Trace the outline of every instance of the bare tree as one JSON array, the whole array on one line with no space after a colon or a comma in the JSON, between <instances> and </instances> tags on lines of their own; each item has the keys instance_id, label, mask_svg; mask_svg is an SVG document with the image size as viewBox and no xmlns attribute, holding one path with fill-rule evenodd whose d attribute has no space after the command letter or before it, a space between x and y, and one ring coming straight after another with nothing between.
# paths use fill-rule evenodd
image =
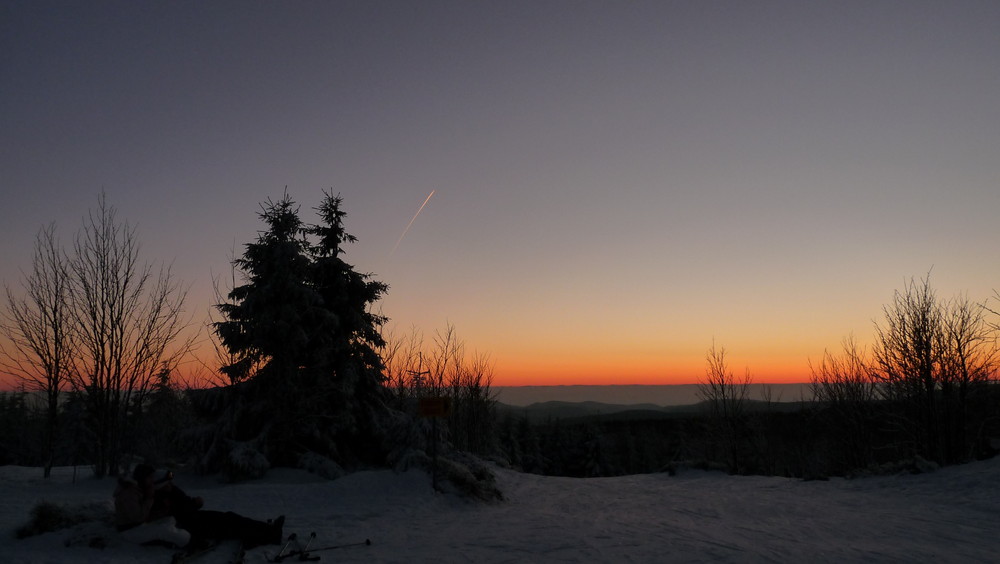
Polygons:
<instances>
[{"instance_id":1,"label":"bare tree","mask_svg":"<svg viewBox=\"0 0 1000 564\"><path fill-rule=\"evenodd\" d=\"M385 369L386 381L391 391L398 409L405 410L409 402L417 397L427 371L423 364L423 336L414 326L407 335L400 335L391 330L387 331L384 336L385 345L382 350L382 358Z\"/></svg>"},{"instance_id":2,"label":"bare tree","mask_svg":"<svg viewBox=\"0 0 1000 564\"><path fill-rule=\"evenodd\" d=\"M742 432L747 414L747 404L752 378L748 368L742 377L736 377L728 368L725 348L716 348L714 341L706 356L707 366L705 379L699 382L698 395L704 402L709 414L716 441L723 450L729 472L736 473L741 472L744 466L741 454Z\"/></svg>"},{"instance_id":3,"label":"bare tree","mask_svg":"<svg viewBox=\"0 0 1000 564\"><path fill-rule=\"evenodd\" d=\"M981 425L977 425L975 413L983 410L983 402L988 394L987 385L995 376L997 368L997 334L985 318L986 307L982 304L971 302L967 296L959 296L950 301L943 309L943 325L941 333L940 378L939 386L943 410L941 424L942 428L944 457L947 462L959 462L971 459L981 438Z\"/></svg>"},{"instance_id":4,"label":"bare tree","mask_svg":"<svg viewBox=\"0 0 1000 564\"><path fill-rule=\"evenodd\" d=\"M74 343L69 305L69 293L70 275L67 258L59 245L54 223L40 229L36 237L32 269L22 280L23 296L17 295L6 286L7 314L0 324L0 332L10 344L0 352L0 364L4 371L24 381L27 387L44 393L46 400L46 421L44 439L44 477L50 476L58 430L59 397L67 382L69 362L74 355Z\"/></svg>"},{"instance_id":5,"label":"bare tree","mask_svg":"<svg viewBox=\"0 0 1000 564\"><path fill-rule=\"evenodd\" d=\"M154 272L151 266L139 264L139 245L134 226L118 221L116 211L101 194L96 211L89 212L74 244L75 255L71 265L73 276L71 291L74 320L79 336L80 353L75 360L72 373L74 386L85 393L92 415L96 440L95 473L99 476L121 472L130 407L140 407L157 374L174 369L180 360L190 349L194 337L181 338L189 323L182 316L186 292L174 281L168 267Z\"/></svg>"},{"instance_id":6,"label":"bare tree","mask_svg":"<svg viewBox=\"0 0 1000 564\"><path fill-rule=\"evenodd\" d=\"M496 445L496 431L494 423L495 393L492 387L494 364L488 355L479 353L467 357L465 345L450 322L444 329L436 332L431 347L426 347L422 334L415 328L405 337L399 337L391 333L385 337L386 345L383 351L387 380L398 400L398 407L406 410L416 397L448 397L451 403L451 411L447 419L448 439L456 449L485 454Z\"/></svg>"},{"instance_id":7,"label":"bare tree","mask_svg":"<svg viewBox=\"0 0 1000 564\"><path fill-rule=\"evenodd\" d=\"M476 352L470 359L463 361L455 382L452 384L454 409L451 421L455 443L461 449L481 454L490 454L497 445L495 422L495 393L492 387L494 375L494 363L488 354Z\"/></svg>"},{"instance_id":8,"label":"bare tree","mask_svg":"<svg viewBox=\"0 0 1000 564\"><path fill-rule=\"evenodd\" d=\"M863 468L873 462L873 435L874 403L878 396L877 383L870 371L865 351L851 335L843 341L841 355L836 355L826 351L819 366L811 366L812 375L811 384L814 400L819 403L822 413L827 414L832 427L831 431L842 452L837 458L843 461L848 469Z\"/></svg>"},{"instance_id":9,"label":"bare tree","mask_svg":"<svg viewBox=\"0 0 1000 564\"><path fill-rule=\"evenodd\" d=\"M893 304L884 308L885 323L876 327L876 342L874 350L874 373L882 384L879 388L897 409L895 415L900 429L912 445L913 453L938 462L951 463L967 460L972 453L976 424L968 418L970 405L988 394L984 384L992 378L996 368L996 337L994 328L986 321L984 305L970 302L967 297L959 297L944 303L938 301L927 276L919 282L911 280L904 291L895 293Z\"/></svg>"},{"instance_id":10,"label":"bare tree","mask_svg":"<svg viewBox=\"0 0 1000 564\"><path fill-rule=\"evenodd\" d=\"M929 276L919 282L911 279L904 291L896 291L892 304L884 307L884 324L877 325L873 355L874 373L881 381L880 392L897 408L896 415L897 429L905 436L913 451L931 460L941 460L937 442L937 401L936 388L939 377L942 313L935 294L929 283Z\"/></svg>"}]
</instances>

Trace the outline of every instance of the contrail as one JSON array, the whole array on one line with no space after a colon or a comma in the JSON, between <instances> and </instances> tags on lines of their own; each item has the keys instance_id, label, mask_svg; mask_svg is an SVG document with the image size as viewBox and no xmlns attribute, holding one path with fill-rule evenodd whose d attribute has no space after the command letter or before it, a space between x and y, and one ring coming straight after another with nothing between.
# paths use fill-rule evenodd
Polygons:
<instances>
[{"instance_id":1,"label":"contrail","mask_svg":"<svg viewBox=\"0 0 1000 564\"><path fill-rule=\"evenodd\" d=\"M397 241L395 245L390 253L390 257L393 255L417 217L421 212L434 194L436 190L432 190L423 203L419 208L412 218Z\"/></svg>"}]
</instances>

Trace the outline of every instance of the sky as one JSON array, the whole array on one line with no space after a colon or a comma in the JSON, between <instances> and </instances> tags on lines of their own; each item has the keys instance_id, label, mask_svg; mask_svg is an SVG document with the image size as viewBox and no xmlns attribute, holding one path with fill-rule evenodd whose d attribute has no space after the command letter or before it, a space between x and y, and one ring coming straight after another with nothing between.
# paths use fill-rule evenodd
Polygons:
<instances>
[{"instance_id":1,"label":"sky","mask_svg":"<svg viewBox=\"0 0 1000 564\"><path fill-rule=\"evenodd\" d=\"M749 370L757 382L808 381L810 365L852 333L864 344L896 290L928 274L939 295L985 300L1000 288L1000 36L1000 2L646 2L536 1L476 2L48 2L0 0L0 280L17 290L39 228L53 221L67 245L101 192L137 230L145 261L171 265L174 277L188 286L187 309L200 328L214 302L213 279L229 277L229 262L260 230L260 203L289 193L310 223L325 190L343 195L347 230L358 238L345 260L391 286L379 306L398 334L417 329L428 340L451 324L469 351L491 356L497 385L694 383L704 375L706 350L722 346L735 373Z\"/></svg>"}]
</instances>

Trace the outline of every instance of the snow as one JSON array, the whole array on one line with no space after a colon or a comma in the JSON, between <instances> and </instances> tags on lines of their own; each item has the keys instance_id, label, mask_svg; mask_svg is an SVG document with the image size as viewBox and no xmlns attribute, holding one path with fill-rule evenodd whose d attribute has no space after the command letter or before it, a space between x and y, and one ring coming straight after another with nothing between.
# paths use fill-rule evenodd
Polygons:
<instances>
[{"instance_id":1,"label":"snow","mask_svg":"<svg viewBox=\"0 0 1000 564\"><path fill-rule=\"evenodd\" d=\"M1000 544L1000 459L941 469L929 474L807 481L772 477L741 477L683 468L674 476L659 474L587 479L545 477L496 468L505 502L484 503L433 492L428 474L415 470L397 474L389 470L358 472L330 482L299 470L273 469L261 480L235 485L221 484L213 478L179 473L175 481L190 494L204 496L207 509L231 510L260 520L286 514L286 533L317 534L316 546L372 540L372 545L323 552L321 562L880 562L995 562ZM46 481L38 468L0 467L0 547L5 561L21 563L166 563L173 553L169 549L128 545L95 523L15 541L14 530L27 520L29 509L42 500L79 504L109 499L114 481L88 478L84 469L73 484L71 468L60 468ZM278 547L259 547L248 552L247 563L261 563ZM111 539L105 548L92 548L80 539L102 532ZM226 562L225 555L213 555L198 562Z\"/></svg>"}]
</instances>

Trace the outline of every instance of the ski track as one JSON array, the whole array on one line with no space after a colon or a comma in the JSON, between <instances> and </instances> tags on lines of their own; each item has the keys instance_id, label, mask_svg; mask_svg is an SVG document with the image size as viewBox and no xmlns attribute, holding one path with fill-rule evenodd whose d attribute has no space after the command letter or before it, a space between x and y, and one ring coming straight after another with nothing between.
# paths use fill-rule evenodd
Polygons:
<instances>
[{"instance_id":1,"label":"ski track","mask_svg":"<svg viewBox=\"0 0 1000 564\"><path fill-rule=\"evenodd\" d=\"M808 482L774 477L736 477L688 469L673 477L663 474L587 479L545 477L498 469L498 483L506 498L504 502L482 503L434 492L426 472L367 471L329 482L298 470L274 469L261 481L225 486L212 478L182 475L176 480L191 494L205 497L207 509L231 510L260 520L286 514L286 533L296 532L304 543L313 530L318 534L312 548L371 540L373 544L320 553L324 562L359 563L438 562L450 563L579 562L669 563L728 562L989 562L1000 547L1000 459L944 469L928 474ZM168 563L173 551L123 544L112 533L106 549L90 548L78 541L105 531L93 524L16 541L12 531L26 520L29 509L42 500L78 503L108 500L115 482L81 476L72 484L69 469L56 469L55 477L43 481L37 468L1 467L0 472L0 550L18 564L55 563ZM262 563L280 547L250 549L246 563ZM228 561L228 553L198 559L206 564ZM67 539L76 539L79 543L64 547Z\"/></svg>"}]
</instances>

